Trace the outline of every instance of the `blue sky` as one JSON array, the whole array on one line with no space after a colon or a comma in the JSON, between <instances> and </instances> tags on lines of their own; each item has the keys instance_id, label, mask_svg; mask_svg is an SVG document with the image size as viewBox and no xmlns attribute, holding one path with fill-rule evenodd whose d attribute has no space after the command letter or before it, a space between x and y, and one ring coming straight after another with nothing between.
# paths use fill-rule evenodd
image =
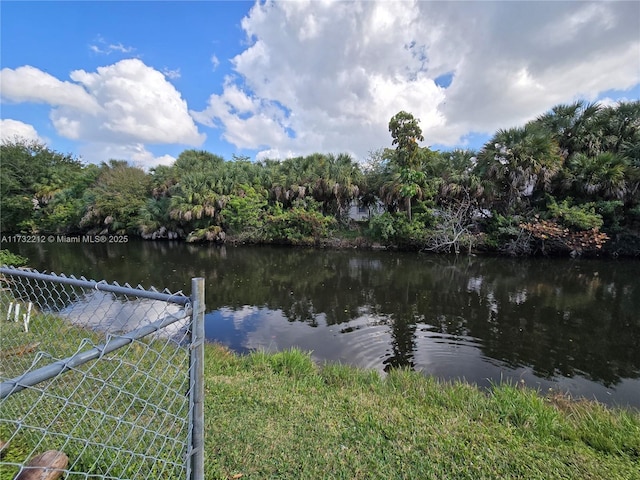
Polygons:
<instances>
[{"instance_id":1,"label":"blue sky","mask_svg":"<svg viewBox=\"0 0 640 480\"><path fill-rule=\"evenodd\" d=\"M557 104L580 99L609 103L640 98L640 2L358 2L293 1L281 2L97 2L0 2L1 39L1 138L21 137L41 140L54 149L96 163L118 157L147 168L172 161L186 148L204 149L230 159L233 154L259 159L323 152L346 152L363 161L371 150L391 146L387 127L390 116L403 109L420 119L426 144L438 149L479 148L497 129L521 125Z\"/></svg>"}]
</instances>

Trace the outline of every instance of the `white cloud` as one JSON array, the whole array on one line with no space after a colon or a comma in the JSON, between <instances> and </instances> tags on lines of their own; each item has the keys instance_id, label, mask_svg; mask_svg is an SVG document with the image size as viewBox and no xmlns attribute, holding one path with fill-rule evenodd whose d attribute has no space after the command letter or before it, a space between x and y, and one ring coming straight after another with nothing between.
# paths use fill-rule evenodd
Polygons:
<instances>
[{"instance_id":1,"label":"white cloud","mask_svg":"<svg viewBox=\"0 0 640 480\"><path fill-rule=\"evenodd\" d=\"M624 102L629 102L634 101L630 99L625 97L621 97L616 99L612 99L611 97L603 97L598 100L598 103L603 107L615 107Z\"/></svg>"},{"instance_id":2,"label":"white cloud","mask_svg":"<svg viewBox=\"0 0 640 480\"><path fill-rule=\"evenodd\" d=\"M296 152L289 150L271 149L272 148L260 151L256 156L256 160L258 161L267 160L265 159L290 158L296 156Z\"/></svg>"},{"instance_id":3,"label":"white cloud","mask_svg":"<svg viewBox=\"0 0 640 480\"><path fill-rule=\"evenodd\" d=\"M162 73L146 65L138 59L127 59L108 66L98 68L96 73L89 73L82 70L73 71L70 76L75 81L83 86L102 107L104 112L98 122L81 123L82 134L83 138L101 140L108 139L149 143L182 143L190 145L200 145L203 140L187 111L187 106L180 94L166 79ZM54 124L66 119L68 112L74 118L73 112L59 110L53 118Z\"/></svg>"},{"instance_id":4,"label":"white cloud","mask_svg":"<svg viewBox=\"0 0 640 480\"><path fill-rule=\"evenodd\" d=\"M34 141L40 143L47 143L39 135L35 128L31 125L23 122L11 119L0 119L0 140L2 143L7 142L12 142L18 140Z\"/></svg>"},{"instance_id":5,"label":"white cloud","mask_svg":"<svg viewBox=\"0 0 640 480\"><path fill-rule=\"evenodd\" d=\"M128 54L134 51L136 48L124 46L122 43L108 43L102 36L98 35L96 38L95 43L89 45L89 49L93 52L99 54L105 55L109 55L114 52L120 52L118 53Z\"/></svg>"},{"instance_id":6,"label":"white cloud","mask_svg":"<svg viewBox=\"0 0 640 480\"><path fill-rule=\"evenodd\" d=\"M214 72L218 67L220 63L220 62L216 55L214 53L210 58Z\"/></svg>"},{"instance_id":7,"label":"white cloud","mask_svg":"<svg viewBox=\"0 0 640 480\"><path fill-rule=\"evenodd\" d=\"M310 153L314 151L349 151L362 158L372 149L391 145L387 122L398 110L407 110L419 118L427 144L456 145L470 132L493 133L496 129L519 125L558 104L582 97L596 99L603 91L629 89L640 82L640 4L633 2L369 2L274 2L256 3L241 23L251 45L231 60L237 76L227 79L220 95L211 95L206 109L191 114L200 123L221 128L223 137L240 148L262 148L259 159L276 152ZM434 80L444 74L454 75L448 88L439 87Z\"/></svg>"},{"instance_id":8,"label":"white cloud","mask_svg":"<svg viewBox=\"0 0 640 480\"><path fill-rule=\"evenodd\" d=\"M97 163L106 162L111 159L118 160L126 160L132 165L147 169L155 167L159 165L171 165L176 159L170 155L164 155L157 157L151 152L141 143L137 143L121 144L96 142L81 145L79 152L81 157L86 161L90 163Z\"/></svg>"},{"instance_id":9,"label":"white cloud","mask_svg":"<svg viewBox=\"0 0 640 480\"><path fill-rule=\"evenodd\" d=\"M96 53L108 55L114 52L129 53L133 51L134 49L130 47L125 47L120 43L118 44L112 44L106 45L101 47L97 45L89 45L90 50Z\"/></svg>"},{"instance_id":10,"label":"white cloud","mask_svg":"<svg viewBox=\"0 0 640 480\"><path fill-rule=\"evenodd\" d=\"M13 70L2 69L2 98L17 102L42 102L51 105L50 118L59 135L88 144L95 142L101 145L111 145L122 148L131 156L143 144L181 144L199 147L206 137L199 132L188 112L187 104L172 84L168 82L164 74L146 65L138 59L126 59L111 65L98 68L96 72L77 70L70 73L72 82L62 81L33 67L27 66ZM138 157L125 156L120 158L135 161L156 161L151 157ZM96 161L104 161L110 158L103 158Z\"/></svg>"},{"instance_id":11,"label":"white cloud","mask_svg":"<svg viewBox=\"0 0 640 480\"><path fill-rule=\"evenodd\" d=\"M166 67L164 68L163 69L163 74L168 78L174 80L174 79L178 79L181 77L181 73L180 68L174 69L173 70Z\"/></svg>"},{"instance_id":12,"label":"white cloud","mask_svg":"<svg viewBox=\"0 0 640 480\"><path fill-rule=\"evenodd\" d=\"M3 98L16 102L24 102L45 103L53 106L68 107L76 111L92 115L97 114L100 110L99 104L82 86L66 81L61 81L49 74L31 66L23 66L16 69L5 68L0 71L0 91Z\"/></svg>"}]
</instances>

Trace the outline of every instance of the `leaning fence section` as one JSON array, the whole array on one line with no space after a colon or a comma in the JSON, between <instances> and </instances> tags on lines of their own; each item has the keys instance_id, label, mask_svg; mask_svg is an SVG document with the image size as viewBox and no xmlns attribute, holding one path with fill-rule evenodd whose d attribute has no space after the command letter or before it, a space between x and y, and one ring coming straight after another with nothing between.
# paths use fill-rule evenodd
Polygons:
<instances>
[{"instance_id":1,"label":"leaning fence section","mask_svg":"<svg viewBox=\"0 0 640 480\"><path fill-rule=\"evenodd\" d=\"M194 297L164 292L10 268L0 268L0 448L0 479L18 477L47 468L62 473L66 479L85 478L118 479L197 478L193 468L199 469L202 436L198 420L201 413L201 383L202 356L194 355L202 341L193 332L203 330L200 325L194 330ZM198 311L203 308L202 300L197 298Z\"/></svg>"}]
</instances>

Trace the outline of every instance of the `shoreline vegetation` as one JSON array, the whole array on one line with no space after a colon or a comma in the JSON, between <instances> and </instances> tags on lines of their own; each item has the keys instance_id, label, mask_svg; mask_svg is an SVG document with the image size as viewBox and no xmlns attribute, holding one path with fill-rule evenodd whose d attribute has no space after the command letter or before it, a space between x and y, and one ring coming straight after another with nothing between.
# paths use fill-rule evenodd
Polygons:
<instances>
[{"instance_id":1,"label":"shoreline vegetation","mask_svg":"<svg viewBox=\"0 0 640 480\"><path fill-rule=\"evenodd\" d=\"M268 159L257 161L234 155L230 161L207 151L184 150L170 167L161 165L146 171L114 158L99 165L86 164L71 155L54 152L44 145L18 139L1 144L0 196L2 203L0 230L4 239L11 234L124 235L151 240L182 240L188 242L304 245L328 248L388 248L439 253L486 253L515 256L538 255L640 257L640 100L607 106L580 101L558 106L521 127L498 130L480 150L436 151L419 145L425 141L417 118L402 110L389 120L390 147L371 151L368 157L357 161L347 154L319 153L282 160Z\"/></svg>"}]
</instances>

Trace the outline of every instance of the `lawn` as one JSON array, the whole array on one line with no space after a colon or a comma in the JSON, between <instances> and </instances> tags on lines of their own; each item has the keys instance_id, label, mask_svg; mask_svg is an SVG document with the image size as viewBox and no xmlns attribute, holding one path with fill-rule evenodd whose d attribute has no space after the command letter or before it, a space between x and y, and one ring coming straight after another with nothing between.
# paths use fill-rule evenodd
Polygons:
<instances>
[{"instance_id":1,"label":"lawn","mask_svg":"<svg viewBox=\"0 0 640 480\"><path fill-rule=\"evenodd\" d=\"M444 383L415 372L398 369L383 379L375 372L335 364L316 366L307 353L294 350L272 354L258 353L240 357L220 346L209 345L206 352L205 381L206 468L207 478L252 478L437 479L640 479L640 414L636 411L610 409L592 402L577 402L557 393L546 397L533 390L511 385L498 385L488 393L465 383Z\"/></svg>"},{"instance_id":2,"label":"lawn","mask_svg":"<svg viewBox=\"0 0 640 480\"><path fill-rule=\"evenodd\" d=\"M445 383L412 371L397 370L382 378L379 373L336 364L316 365L308 353L295 350L273 353L256 352L242 357L219 345L205 345L205 470L207 479L319 479L519 479L640 479L640 413L634 410L612 409L593 402L574 401L557 392L538 392L515 385L496 385L489 393L464 383ZM15 465L36 449L63 448L78 473L65 478L86 478L87 473L117 478L182 478L188 416L185 402L172 400L185 397L188 359L184 348L156 341L134 343L121 352L92 363L87 372L76 371L67 373L42 396L39 392L20 392L3 401L0 440L9 440L0 463L0 478L12 478L16 471ZM24 346L55 341L61 356L72 354L82 341L97 342L96 334L67 324L63 320L48 315L46 329L37 311L28 334L19 323L7 322L1 308L0 319L3 378L9 378L8 366L22 370L32 363L36 352L20 350ZM184 376L168 371L166 365L182 365ZM90 397L92 408L90 413L80 399ZM180 393L172 396L165 395L170 390ZM35 409L28 402L40 402ZM137 454L125 454L125 448Z\"/></svg>"}]
</instances>

